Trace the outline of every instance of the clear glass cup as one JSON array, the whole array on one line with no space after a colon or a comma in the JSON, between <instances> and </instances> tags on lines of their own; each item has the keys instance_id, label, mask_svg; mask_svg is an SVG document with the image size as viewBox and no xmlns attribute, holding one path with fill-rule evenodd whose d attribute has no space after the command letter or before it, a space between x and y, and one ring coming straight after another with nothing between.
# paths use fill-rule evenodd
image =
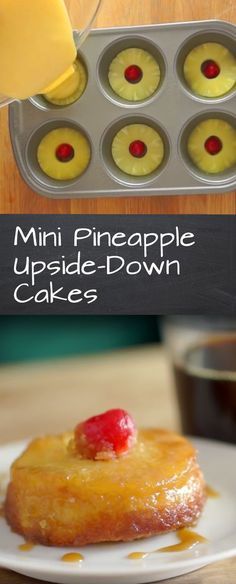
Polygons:
<instances>
[{"instance_id":1,"label":"clear glass cup","mask_svg":"<svg viewBox=\"0 0 236 584\"><path fill-rule=\"evenodd\" d=\"M236 443L236 321L232 319L213 317L211 318L195 316L191 317L170 317L165 320L164 335L168 351L172 362L182 424L182 429L184 433L202 437Z\"/></svg>"},{"instance_id":2,"label":"clear glass cup","mask_svg":"<svg viewBox=\"0 0 236 584\"><path fill-rule=\"evenodd\" d=\"M72 27L76 32L75 37L76 48L79 50L86 38L98 13L98 12L103 0L64 0L70 19ZM0 107L6 106L16 100L0 95Z\"/></svg>"}]
</instances>

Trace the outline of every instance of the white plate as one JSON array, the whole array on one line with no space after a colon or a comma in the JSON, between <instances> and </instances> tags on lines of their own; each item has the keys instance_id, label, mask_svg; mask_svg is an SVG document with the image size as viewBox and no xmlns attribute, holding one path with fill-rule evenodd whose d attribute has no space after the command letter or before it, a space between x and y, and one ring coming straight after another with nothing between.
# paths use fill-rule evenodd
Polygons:
<instances>
[{"instance_id":1,"label":"white plate","mask_svg":"<svg viewBox=\"0 0 236 584\"><path fill-rule=\"evenodd\" d=\"M205 440L193 440L199 451L200 462L208 483L221 493L220 499L209 499L202 517L197 527L197 532L206 537L209 543L199 545L194 550L175 553L165 553L153 554L143 560L134 561L127 559L127 555L134 551L151 551L164 546L173 544L177 542L176 534L168 534L133 543L89 546L80 550L86 559L80 564L66 564L60 561L62 554L72 550L37 546L27 553L18 550L18 545L23 543L23 539L11 532L4 519L0 519L0 562L1 566L31 577L60 584L93 584L98 583L121 584L137 584L155 582L187 573L198 569L210 563L236 555L236 447L212 442ZM8 445L0 448L0 474L8 471L10 464L25 446L25 442Z\"/></svg>"}]
</instances>

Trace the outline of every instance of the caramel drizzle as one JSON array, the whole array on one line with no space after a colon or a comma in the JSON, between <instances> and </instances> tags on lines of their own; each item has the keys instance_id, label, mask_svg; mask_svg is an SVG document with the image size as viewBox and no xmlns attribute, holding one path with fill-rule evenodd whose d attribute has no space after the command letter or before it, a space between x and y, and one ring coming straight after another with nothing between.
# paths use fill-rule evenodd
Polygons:
<instances>
[{"instance_id":1,"label":"caramel drizzle","mask_svg":"<svg viewBox=\"0 0 236 584\"><path fill-rule=\"evenodd\" d=\"M128 559L135 560L141 560L152 555L156 553L160 553L179 552L186 550L190 550L194 547L200 544L207 543L207 539L199 534L186 528L183 528L177 531L177 535L180 541L180 542L174 545L169 546L165 547L149 552L134 552L128 555Z\"/></svg>"},{"instance_id":2,"label":"caramel drizzle","mask_svg":"<svg viewBox=\"0 0 236 584\"><path fill-rule=\"evenodd\" d=\"M183 528L177 531L177 535L180 541L179 543L169 546L157 549L153 551L149 552L143 552L139 551L130 553L127 557L131 560L141 560L146 558L156 553L161 553L180 552L186 550L191 550L196 546L207 542L206 538L199 534L186 528ZM82 554L73 552L65 554L61 557L61 561L68 563L79 563L83 562L85 558ZM26 542L18 546L18 549L23 552L30 552L35 546L35 544L31 542Z\"/></svg>"},{"instance_id":3,"label":"caramel drizzle","mask_svg":"<svg viewBox=\"0 0 236 584\"><path fill-rule=\"evenodd\" d=\"M139 560L144 559L153 553L156 553L154 552L133 552L128 555L128 559L133 560Z\"/></svg>"},{"instance_id":4,"label":"caramel drizzle","mask_svg":"<svg viewBox=\"0 0 236 584\"><path fill-rule=\"evenodd\" d=\"M84 559L84 557L79 553L67 553L61 557L61 561L71 563L79 563L83 561ZM25 542L25 543L18 546L18 549L22 552L30 552L35 546L35 544L31 542Z\"/></svg>"},{"instance_id":5,"label":"caramel drizzle","mask_svg":"<svg viewBox=\"0 0 236 584\"><path fill-rule=\"evenodd\" d=\"M220 497L220 493L218 492L209 485L206 485L206 494L208 498L218 498Z\"/></svg>"},{"instance_id":6,"label":"caramel drizzle","mask_svg":"<svg viewBox=\"0 0 236 584\"><path fill-rule=\"evenodd\" d=\"M80 563L80 562L84 561L84 557L82 554L78 553L67 553L61 557L61 561L71 563Z\"/></svg>"},{"instance_id":7,"label":"caramel drizzle","mask_svg":"<svg viewBox=\"0 0 236 584\"><path fill-rule=\"evenodd\" d=\"M186 528L185 528L178 530L177 535L180 541L180 543L173 545L161 548L155 551L167 553L165 552L178 552L186 550L190 550L194 548L196 546L203 543L207 543L207 539L199 534Z\"/></svg>"},{"instance_id":8,"label":"caramel drizzle","mask_svg":"<svg viewBox=\"0 0 236 584\"><path fill-rule=\"evenodd\" d=\"M19 551L26 552L28 552L32 550L35 546L36 545L31 542L25 542L25 543L18 546Z\"/></svg>"}]
</instances>

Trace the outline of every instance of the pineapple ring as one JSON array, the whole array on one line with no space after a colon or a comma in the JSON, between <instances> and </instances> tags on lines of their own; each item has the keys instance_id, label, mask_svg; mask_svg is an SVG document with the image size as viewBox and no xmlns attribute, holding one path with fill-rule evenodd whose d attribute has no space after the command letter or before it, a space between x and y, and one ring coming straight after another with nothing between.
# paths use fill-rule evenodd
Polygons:
<instances>
[{"instance_id":1,"label":"pineapple ring","mask_svg":"<svg viewBox=\"0 0 236 584\"><path fill-rule=\"evenodd\" d=\"M155 92L160 84L161 74L159 65L152 55L143 49L135 48L131 48L122 51L114 58L110 65L109 70L108 77L110 85L114 92L120 97L128 101L142 101L152 96ZM133 83L127 80L125 76L126 70L133 65L140 69L142 74L137 82Z\"/></svg>"},{"instance_id":2,"label":"pineapple ring","mask_svg":"<svg viewBox=\"0 0 236 584\"><path fill-rule=\"evenodd\" d=\"M221 119L210 119L204 121L197 125L190 135L188 141L187 147L190 158L197 167L204 172L214 174L222 172L233 167L236 163L236 130L227 122ZM216 153L214 154L209 153L206 148L206 143L212 137L217 137L223 147Z\"/></svg>"},{"instance_id":3,"label":"pineapple ring","mask_svg":"<svg viewBox=\"0 0 236 584\"><path fill-rule=\"evenodd\" d=\"M213 98L219 97L230 91L236 85L236 60L233 54L223 45L209 42L198 46L191 50L184 63L184 76L187 83L191 90L196 94L204 97ZM207 78L202 71L202 65L206 62L211 60L214 61L218 66L220 70L218 75L213 78Z\"/></svg>"},{"instance_id":4,"label":"pineapple ring","mask_svg":"<svg viewBox=\"0 0 236 584\"><path fill-rule=\"evenodd\" d=\"M162 139L158 132L148 125L142 124L132 124L124 127L118 132L113 140L112 147L112 156L115 163L118 168L125 173L132 176L145 176L149 175L157 169L162 163L164 156L164 144ZM144 154L140 157L136 157L131 154L131 145L136 142L140 142L146 147Z\"/></svg>"},{"instance_id":5,"label":"pineapple ring","mask_svg":"<svg viewBox=\"0 0 236 584\"><path fill-rule=\"evenodd\" d=\"M78 60L74 64L74 73L67 79L61 84L52 91L46 94L44 94L44 98L50 103L54 105L63 106L69 105L80 99L86 88L87 84L87 73L85 68L83 64Z\"/></svg>"},{"instance_id":6,"label":"pineapple ring","mask_svg":"<svg viewBox=\"0 0 236 584\"><path fill-rule=\"evenodd\" d=\"M69 127L64 127L53 130L45 135L38 146L37 155L38 162L41 169L46 175L53 179L60 181L75 179L82 175L88 166L91 158L91 151L89 143L86 137L79 131ZM57 158L57 153L59 146L64 144L70 145L74 151L73 158L63 162Z\"/></svg>"}]
</instances>

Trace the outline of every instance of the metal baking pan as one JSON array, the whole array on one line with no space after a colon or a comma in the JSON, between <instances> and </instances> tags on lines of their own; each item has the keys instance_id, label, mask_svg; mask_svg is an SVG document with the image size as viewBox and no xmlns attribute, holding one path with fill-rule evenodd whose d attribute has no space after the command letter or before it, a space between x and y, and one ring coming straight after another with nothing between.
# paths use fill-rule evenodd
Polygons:
<instances>
[{"instance_id":1,"label":"metal baking pan","mask_svg":"<svg viewBox=\"0 0 236 584\"><path fill-rule=\"evenodd\" d=\"M15 102L10 105L10 133L16 161L23 178L32 189L42 195L54 198L73 198L107 196L115 196L195 194L232 191L236 186L236 169L215 175L205 174L195 168L188 157L186 143L188 135L195 124L205 118L220 117L229 121L236 128L236 87L229 93L221 98L213 99L201 98L193 95L186 85L182 74L184 60L189 51L195 46L204 42L219 42L227 46L231 52L236 53L235 25L222 21L211 20L203 21L155 25L127 28L100 29L92 31L84 45L80 55L86 65L88 73L88 84L85 92L78 102L63 108L50 105L40 96L21 102ZM61 182L48 178L41 170L37 161L37 147L44 134L52 129L65 125L80 128L90 141L92 153L91 162L84 174L75 180ZM158 129L163 138L165 146L165 156L161 167L149 176L136 178L123 173L115 166L111 153L111 143L114 136L121 127L136 122L146 123ZM107 73L110 62L119 51L132 46L140 47L146 49L158 60L161 70L162 81L155 95L142 102L126 102L116 96L109 85Z\"/></svg>"}]
</instances>

